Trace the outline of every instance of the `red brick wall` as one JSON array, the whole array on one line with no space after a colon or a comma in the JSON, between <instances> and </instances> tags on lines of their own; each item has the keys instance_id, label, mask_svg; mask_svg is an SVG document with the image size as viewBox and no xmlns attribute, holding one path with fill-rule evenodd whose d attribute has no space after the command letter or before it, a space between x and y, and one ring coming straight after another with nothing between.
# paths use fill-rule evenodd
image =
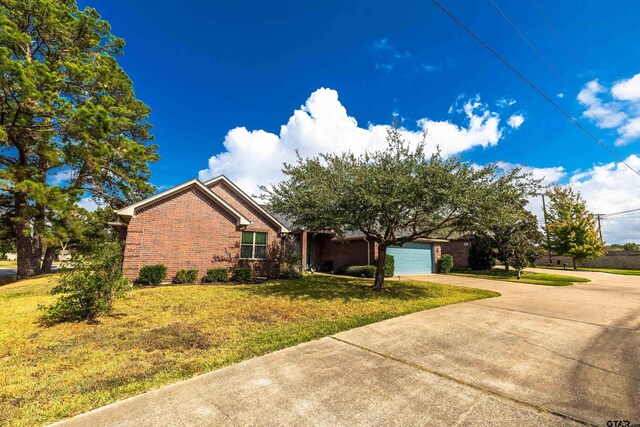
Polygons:
<instances>
[{"instance_id":1,"label":"red brick wall","mask_svg":"<svg viewBox=\"0 0 640 427\"><path fill-rule=\"evenodd\" d=\"M445 243L440 243L441 249L441 254L447 254L452 255L454 262L454 267L467 268L468 266L468 259L470 244L471 244L469 240L452 240Z\"/></svg>"},{"instance_id":2,"label":"red brick wall","mask_svg":"<svg viewBox=\"0 0 640 427\"><path fill-rule=\"evenodd\" d=\"M172 278L178 269L198 269L201 278L208 268L225 267L232 269L239 265L249 265L256 270L256 274L271 276L277 274L277 259L280 240L273 226L264 223L246 207L233 206L254 222L247 230L268 232L268 261L249 261L239 260L241 229L236 226L236 219L199 190L192 187L163 200L138 210L129 223L126 238L123 271L128 278L135 279L141 266L156 264L165 264L168 269L168 279Z\"/></svg>"}]
</instances>

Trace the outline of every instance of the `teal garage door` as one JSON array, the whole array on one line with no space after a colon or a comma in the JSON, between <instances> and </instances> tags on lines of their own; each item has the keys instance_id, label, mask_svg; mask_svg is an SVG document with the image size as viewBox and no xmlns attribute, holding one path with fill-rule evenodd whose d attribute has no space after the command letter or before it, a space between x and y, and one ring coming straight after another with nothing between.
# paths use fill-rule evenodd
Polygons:
<instances>
[{"instance_id":1,"label":"teal garage door","mask_svg":"<svg viewBox=\"0 0 640 427\"><path fill-rule=\"evenodd\" d=\"M402 247L396 246L392 246L387 249L387 254L394 255L395 269L394 275L411 274L424 274L433 272L433 267L432 244L428 243L418 243L413 242L404 244Z\"/></svg>"}]
</instances>

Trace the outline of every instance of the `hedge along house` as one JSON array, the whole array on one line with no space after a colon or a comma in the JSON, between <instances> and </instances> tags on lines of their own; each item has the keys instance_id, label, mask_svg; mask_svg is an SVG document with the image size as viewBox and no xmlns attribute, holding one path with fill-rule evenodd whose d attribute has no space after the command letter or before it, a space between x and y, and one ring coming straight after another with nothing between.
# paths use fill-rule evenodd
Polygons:
<instances>
[{"instance_id":1,"label":"hedge along house","mask_svg":"<svg viewBox=\"0 0 640 427\"><path fill-rule=\"evenodd\" d=\"M239 266L250 266L259 276L276 277L279 271L279 256L284 237L289 233L300 240L303 269L330 272L341 266L374 264L378 253L376 244L367 240L364 235L352 233L340 239L330 232L312 232L289 223L286 219L271 213L223 175L205 182L195 179L184 183L117 211L118 221L110 224L118 229L125 243L123 270L127 278L135 280L144 265L165 264L170 278L180 269L197 269L201 278L209 268L227 268L232 271ZM398 247L390 247L387 253L394 256L396 275L433 273L442 252L441 246L446 240L424 239Z\"/></svg>"}]
</instances>

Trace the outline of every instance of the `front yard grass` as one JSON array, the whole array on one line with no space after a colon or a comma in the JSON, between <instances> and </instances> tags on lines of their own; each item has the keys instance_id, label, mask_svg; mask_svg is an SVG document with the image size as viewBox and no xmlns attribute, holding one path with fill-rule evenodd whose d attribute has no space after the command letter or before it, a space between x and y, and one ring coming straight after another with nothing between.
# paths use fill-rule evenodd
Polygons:
<instances>
[{"instance_id":1,"label":"front yard grass","mask_svg":"<svg viewBox=\"0 0 640 427\"><path fill-rule=\"evenodd\" d=\"M511 282L550 286L568 286L578 282L588 282L591 280L584 278L571 276L532 272L526 271L522 272L521 279L517 279L513 271L506 272L504 269L495 268L490 270L482 270L482 271L466 269L458 269L452 270L450 274L460 276L506 281Z\"/></svg>"},{"instance_id":2,"label":"front yard grass","mask_svg":"<svg viewBox=\"0 0 640 427\"><path fill-rule=\"evenodd\" d=\"M289 281L272 281L256 285L211 285L165 286L137 289L129 293L127 298L116 302L113 314L99 319L99 324L69 323L46 327L39 325L38 304L50 304L55 298L48 293L54 283L55 276L20 281L0 288L0 425L37 425L55 421L155 388L287 347L378 321L418 311L466 301L498 296L497 292L414 281L388 282L386 291L376 292L363 288L371 284L370 280L337 278L317 275Z\"/></svg>"},{"instance_id":3,"label":"front yard grass","mask_svg":"<svg viewBox=\"0 0 640 427\"><path fill-rule=\"evenodd\" d=\"M608 273L610 274L629 275L640 276L640 270L626 269L597 268L586 267L582 268L582 267L576 271L588 271ZM549 269L564 270L564 266L536 266L536 268ZM571 267L568 267L567 270L571 270Z\"/></svg>"}]
</instances>

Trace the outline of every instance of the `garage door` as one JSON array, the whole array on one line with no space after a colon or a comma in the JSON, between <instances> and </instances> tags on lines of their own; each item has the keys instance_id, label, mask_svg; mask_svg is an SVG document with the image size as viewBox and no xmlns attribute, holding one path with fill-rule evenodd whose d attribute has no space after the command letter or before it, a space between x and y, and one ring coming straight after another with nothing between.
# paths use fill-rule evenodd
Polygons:
<instances>
[{"instance_id":1,"label":"garage door","mask_svg":"<svg viewBox=\"0 0 640 427\"><path fill-rule=\"evenodd\" d=\"M396 246L392 246L387 249L387 253L394 256L395 268L395 275L408 274L424 274L433 272L432 244L428 243L407 243L401 247Z\"/></svg>"}]
</instances>

